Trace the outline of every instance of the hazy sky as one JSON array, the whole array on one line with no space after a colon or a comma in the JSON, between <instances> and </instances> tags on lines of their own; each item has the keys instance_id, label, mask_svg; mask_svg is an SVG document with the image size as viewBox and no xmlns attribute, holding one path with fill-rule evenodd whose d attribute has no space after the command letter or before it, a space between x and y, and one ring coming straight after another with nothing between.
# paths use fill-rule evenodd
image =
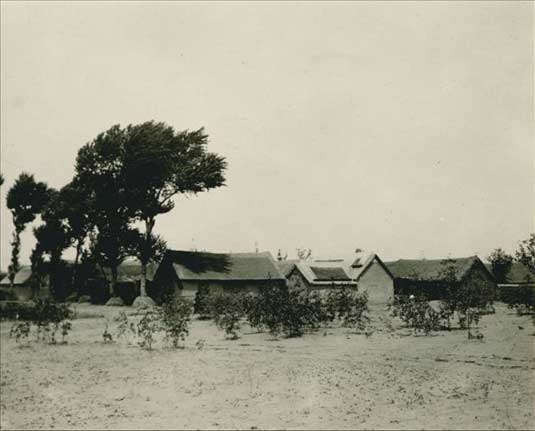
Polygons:
<instances>
[{"instance_id":1,"label":"hazy sky","mask_svg":"<svg viewBox=\"0 0 535 431\"><path fill-rule=\"evenodd\" d=\"M205 127L210 137L209 149L228 158L228 186L190 199L177 198L175 211L157 219L156 229L172 248L217 251L252 251L256 245L275 254L279 248L293 256L297 247L311 247L315 257L350 256L356 247L377 251L385 259L452 256L485 255L499 245L510 252L535 229L535 161L533 59L533 3L510 2L324 3L89 3L34 2L25 4L1 2L1 170L6 180L1 192L1 267L5 270L9 262L12 223L4 198L15 177L24 170L58 188L72 178L77 149L113 124L137 123L153 119L166 122L179 130ZM34 242L30 226L23 235L22 261L26 262Z\"/></svg>"}]
</instances>

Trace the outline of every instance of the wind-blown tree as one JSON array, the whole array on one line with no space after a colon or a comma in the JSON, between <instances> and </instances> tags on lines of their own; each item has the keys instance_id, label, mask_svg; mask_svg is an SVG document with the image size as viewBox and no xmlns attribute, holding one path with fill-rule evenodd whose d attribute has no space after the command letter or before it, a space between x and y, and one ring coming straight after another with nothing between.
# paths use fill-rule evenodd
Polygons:
<instances>
[{"instance_id":1,"label":"wind-blown tree","mask_svg":"<svg viewBox=\"0 0 535 431\"><path fill-rule=\"evenodd\" d=\"M20 250L20 236L27 225L35 220L36 215L42 211L48 202L49 198L49 190L46 183L42 182L36 182L33 175L26 173L21 173L13 185L9 190L6 199L7 207L11 212L15 229L13 233L11 262L8 268L9 277L11 288L13 286L15 275L20 268L19 258Z\"/></svg>"},{"instance_id":2,"label":"wind-blown tree","mask_svg":"<svg viewBox=\"0 0 535 431\"><path fill-rule=\"evenodd\" d=\"M491 266L491 270L496 279L499 284L505 282L506 277L510 270L513 262L513 257L500 248L493 250L487 258Z\"/></svg>"},{"instance_id":3,"label":"wind-blown tree","mask_svg":"<svg viewBox=\"0 0 535 431\"><path fill-rule=\"evenodd\" d=\"M535 274L535 233L531 233L529 238L520 242L518 249L515 254L516 259L527 267L531 273Z\"/></svg>"},{"instance_id":4,"label":"wind-blown tree","mask_svg":"<svg viewBox=\"0 0 535 431\"><path fill-rule=\"evenodd\" d=\"M68 234L71 239L76 251L72 274L71 284L74 290L77 278L78 266L83 247L89 233L92 229L94 225L92 215L92 204L90 194L84 189L83 185L76 181L72 181L60 190L57 202L58 206L57 213L63 220L68 230Z\"/></svg>"},{"instance_id":5,"label":"wind-blown tree","mask_svg":"<svg viewBox=\"0 0 535 431\"><path fill-rule=\"evenodd\" d=\"M100 134L91 142L83 146L78 153L76 163L76 172L74 182L81 185L91 203L91 218L96 230L96 240L94 246L95 257L101 266L109 268L111 273L110 294L112 298L116 298L116 289L118 268L127 256L131 255L137 234L130 226L134 215L127 197L127 186L125 182L124 167L124 144L126 137L126 132L117 125ZM120 300L114 299L115 304Z\"/></svg>"},{"instance_id":6,"label":"wind-blown tree","mask_svg":"<svg viewBox=\"0 0 535 431\"><path fill-rule=\"evenodd\" d=\"M43 254L49 254L48 271L50 278L50 286L54 295L57 299L64 299L66 295L62 274L63 266L62 255L65 249L72 245L73 240L70 235L68 227L65 223L61 213L62 207L61 196L58 191L53 190L48 204L41 215L41 217L44 223L34 229L34 234L37 241L32 256L32 274L35 274L38 280L42 278L41 269L43 262Z\"/></svg>"},{"instance_id":7,"label":"wind-blown tree","mask_svg":"<svg viewBox=\"0 0 535 431\"><path fill-rule=\"evenodd\" d=\"M178 194L192 195L225 185L224 171L227 165L224 157L206 151L208 137L203 130L175 132L174 128L163 123L151 121L127 127L125 131L126 137L124 147L124 170L129 198L129 205L134 210L136 219L146 225L143 233L145 244L144 249L150 251L154 249L148 245L153 239L153 231L158 215L170 212L175 206L173 199ZM146 288L147 259L141 260L142 276L140 294L143 300L136 299L135 305L153 302L147 297Z\"/></svg>"}]
</instances>

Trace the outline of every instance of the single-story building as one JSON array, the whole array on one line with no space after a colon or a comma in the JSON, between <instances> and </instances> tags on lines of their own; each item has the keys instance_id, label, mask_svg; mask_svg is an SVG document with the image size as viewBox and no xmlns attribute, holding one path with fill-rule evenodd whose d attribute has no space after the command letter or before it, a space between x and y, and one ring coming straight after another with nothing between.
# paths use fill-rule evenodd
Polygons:
<instances>
[{"instance_id":1,"label":"single-story building","mask_svg":"<svg viewBox=\"0 0 535 431\"><path fill-rule=\"evenodd\" d=\"M396 295L424 294L430 300L439 300L444 298L451 283L469 284L478 282L479 287L497 293L497 287L495 278L477 256L433 260L421 259L417 260L407 259L402 259L392 262L386 262L386 266L394 278L394 291Z\"/></svg>"},{"instance_id":2,"label":"single-story building","mask_svg":"<svg viewBox=\"0 0 535 431\"><path fill-rule=\"evenodd\" d=\"M394 299L394 276L377 254L372 253L366 260L359 270L356 279L359 291L363 292L367 292L370 303L385 304Z\"/></svg>"},{"instance_id":3,"label":"single-story building","mask_svg":"<svg viewBox=\"0 0 535 431\"><path fill-rule=\"evenodd\" d=\"M325 293L329 289L335 287L347 286L353 289L357 289L357 283L351 278L349 269L343 260L338 259L332 260L315 260L311 261L305 260L293 262L291 265L283 262L279 262L279 266L286 275L289 287L303 286L311 290L317 290Z\"/></svg>"},{"instance_id":4,"label":"single-story building","mask_svg":"<svg viewBox=\"0 0 535 431\"><path fill-rule=\"evenodd\" d=\"M286 284L286 279L279 269L270 252L246 253L214 253L171 250L167 250L154 276L154 287L158 292L159 298L163 298L166 294L172 294L184 296L193 299L199 287L206 287L212 292L224 292L257 293L264 287L270 283L282 285Z\"/></svg>"},{"instance_id":5,"label":"single-story building","mask_svg":"<svg viewBox=\"0 0 535 431\"><path fill-rule=\"evenodd\" d=\"M498 298L505 303L515 303L517 302L524 303L528 302L535 303L535 276L522 262L513 262L503 281L498 283ZM492 271L490 264L486 264L487 268Z\"/></svg>"},{"instance_id":6,"label":"single-story building","mask_svg":"<svg viewBox=\"0 0 535 431\"><path fill-rule=\"evenodd\" d=\"M5 275L5 277L0 280L0 297L4 299L10 299L14 300L25 301L39 298L40 297L47 297L49 294L49 279L48 274L45 278L43 285L41 288L37 290L32 287L31 282L32 271L30 265L23 265L15 275L13 286L11 289L11 283L9 279L9 274Z\"/></svg>"}]
</instances>

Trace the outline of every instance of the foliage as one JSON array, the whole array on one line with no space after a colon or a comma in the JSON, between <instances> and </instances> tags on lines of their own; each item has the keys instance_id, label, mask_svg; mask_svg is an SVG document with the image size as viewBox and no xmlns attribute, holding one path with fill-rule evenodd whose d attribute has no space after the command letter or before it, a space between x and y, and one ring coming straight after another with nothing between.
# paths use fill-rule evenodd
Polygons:
<instances>
[{"instance_id":1,"label":"foliage","mask_svg":"<svg viewBox=\"0 0 535 431\"><path fill-rule=\"evenodd\" d=\"M356 328L360 330L364 329L369 319L365 314L369 311L368 306L368 297L366 293L360 294L354 291L349 286L344 286L337 288L333 286L329 291L326 300L326 310L328 320L332 321L337 318L344 327Z\"/></svg>"},{"instance_id":2,"label":"foliage","mask_svg":"<svg viewBox=\"0 0 535 431\"><path fill-rule=\"evenodd\" d=\"M270 283L262 288L258 296L245 296L244 311L251 326L260 329L267 329L274 337L283 334L288 337L301 336L304 332L316 329L323 323L328 320L324 302L318 293L311 293L305 288L297 287L290 289L286 286Z\"/></svg>"},{"instance_id":3,"label":"foliage","mask_svg":"<svg viewBox=\"0 0 535 431\"><path fill-rule=\"evenodd\" d=\"M502 283L506 281L506 277L510 270L513 262L513 257L500 248L493 250L487 258L491 265L491 270L496 279L498 283Z\"/></svg>"},{"instance_id":4,"label":"foliage","mask_svg":"<svg viewBox=\"0 0 535 431\"><path fill-rule=\"evenodd\" d=\"M239 322L244 315L244 303L243 296L239 294L227 293L216 293L210 295L208 301L211 316L218 328L225 331L226 335L232 339L236 339L239 337L237 332L240 328Z\"/></svg>"},{"instance_id":5,"label":"foliage","mask_svg":"<svg viewBox=\"0 0 535 431\"><path fill-rule=\"evenodd\" d=\"M517 250L515 254L516 259L527 267L532 274L535 274L535 233L531 233L528 239L521 241Z\"/></svg>"},{"instance_id":6,"label":"foliage","mask_svg":"<svg viewBox=\"0 0 535 431\"><path fill-rule=\"evenodd\" d=\"M17 343L22 343L20 344L26 343L29 337L31 325L27 320L22 322L17 322L13 324L10 330L10 335L9 333L10 338L14 336Z\"/></svg>"},{"instance_id":7,"label":"foliage","mask_svg":"<svg viewBox=\"0 0 535 431\"><path fill-rule=\"evenodd\" d=\"M160 319L158 313L150 309L145 312L143 316L137 325L137 335L142 339L138 342L139 346L148 350L152 350L152 345L154 341L154 334L160 330Z\"/></svg>"},{"instance_id":8,"label":"foliage","mask_svg":"<svg viewBox=\"0 0 535 431\"><path fill-rule=\"evenodd\" d=\"M47 185L42 182L36 182L34 176L23 172L19 176L8 192L6 199L7 208L11 211L14 226L13 239L11 243L12 249L11 262L8 269L9 274L9 278L12 284L16 273L20 268L19 260L20 246L20 236L27 224L32 222L39 213L43 210L49 199L49 191Z\"/></svg>"},{"instance_id":9,"label":"foliage","mask_svg":"<svg viewBox=\"0 0 535 431\"><path fill-rule=\"evenodd\" d=\"M210 303L209 305L210 290L209 285L205 284L200 284L196 292L194 300L194 313L199 314L202 319L209 318L210 316Z\"/></svg>"},{"instance_id":10,"label":"foliage","mask_svg":"<svg viewBox=\"0 0 535 431\"><path fill-rule=\"evenodd\" d=\"M180 341L184 341L189 332L189 326L193 309L192 303L187 299L179 296L170 298L162 304L160 311L160 315L162 327L165 332L165 339L172 342L173 347L178 348L180 344Z\"/></svg>"},{"instance_id":11,"label":"foliage","mask_svg":"<svg viewBox=\"0 0 535 431\"><path fill-rule=\"evenodd\" d=\"M440 327L440 316L429 304L426 298L422 296L416 297L412 295L408 297L404 296L396 296L392 305L391 311L393 316L398 317L409 327L414 329L415 332L423 332L426 336L432 331L437 331Z\"/></svg>"}]
</instances>

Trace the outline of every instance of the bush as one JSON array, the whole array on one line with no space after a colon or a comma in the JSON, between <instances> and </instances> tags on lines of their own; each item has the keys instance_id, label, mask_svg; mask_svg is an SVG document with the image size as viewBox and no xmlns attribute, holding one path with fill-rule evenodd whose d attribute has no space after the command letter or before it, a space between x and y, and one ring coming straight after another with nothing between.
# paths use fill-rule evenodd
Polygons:
<instances>
[{"instance_id":1,"label":"bush","mask_svg":"<svg viewBox=\"0 0 535 431\"><path fill-rule=\"evenodd\" d=\"M187 299L180 297L172 297L163 303L160 312L161 325L165 333L165 338L167 342L171 341L173 347L178 348L180 341L184 341L189 332L189 324L191 320L191 316L193 309L192 303Z\"/></svg>"},{"instance_id":2,"label":"bush","mask_svg":"<svg viewBox=\"0 0 535 431\"><path fill-rule=\"evenodd\" d=\"M210 312L210 315L219 329L224 330L228 337L232 339L238 339L237 331L240 329L239 321L244 315L244 296L240 294L224 293L218 293L209 296L208 300Z\"/></svg>"},{"instance_id":3,"label":"bush","mask_svg":"<svg viewBox=\"0 0 535 431\"><path fill-rule=\"evenodd\" d=\"M147 310L137 325L137 335L142 339L138 341L139 346L148 350L152 350L152 345L154 341L154 334L160 330L161 325L158 313L153 310Z\"/></svg>"},{"instance_id":4,"label":"bush","mask_svg":"<svg viewBox=\"0 0 535 431\"><path fill-rule=\"evenodd\" d=\"M270 284L262 289L259 296L255 297L249 296L245 301L245 313L251 326L260 330L267 329L270 334L277 336L282 333L288 337L301 336L305 331L317 329L328 318L324 302L318 293L310 293L306 288L296 288L290 289L286 286Z\"/></svg>"},{"instance_id":5,"label":"bush","mask_svg":"<svg viewBox=\"0 0 535 431\"><path fill-rule=\"evenodd\" d=\"M3 302L0 308L2 318L7 318L26 322L24 323L17 322L12 326L11 334L15 336L18 341L25 338L29 335L32 324L36 326L36 337L38 341L47 341L53 344L56 343L55 335L58 330L61 330L62 337L62 341L65 342L65 338L73 325L67 319L73 318L73 311L65 304L57 303L49 299L39 299L34 302Z\"/></svg>"},{"instance_id":6,"label":"bush","mask_svg":"<svg viewBox=\"0 0 535 431\"><path fill-rule=\"evenodd\" d=\"M425 297L421 296L416 297L412 295L410 297L402 296L396 297L392 306L392 315L400 318L408 327L413 328L417 332L423 332L426 336L432 331L440 329L441 316L431 307Z\"/></svg>"},{"instance_id":7,"label":"bush","mask_svg":"<svg viewBox=\"0 0 535 431\"><path fill-rule=\"evenodd\" d=\"M194 302L194 313L199 314L201 319L205 319L210 318L210 291L209 286L205 284L201 284L198 288L195 295Z\"/></svg>"},{"instance_id":8,"label":"bush","mask_svg":"<svg viewBox=\"0 0 535 431\"><path fill-rule=\"evenodd\" d=\"M365 314L369 311L368 306L368 297L366 293L359 294L347 286L343 286L339 288L332 288L328 293L325 306L326 312L325 317L331 321L338 319L341 323L343 327L356 328L360 330L364 329L369 319Z\"/></svg>"}]
</instances>

